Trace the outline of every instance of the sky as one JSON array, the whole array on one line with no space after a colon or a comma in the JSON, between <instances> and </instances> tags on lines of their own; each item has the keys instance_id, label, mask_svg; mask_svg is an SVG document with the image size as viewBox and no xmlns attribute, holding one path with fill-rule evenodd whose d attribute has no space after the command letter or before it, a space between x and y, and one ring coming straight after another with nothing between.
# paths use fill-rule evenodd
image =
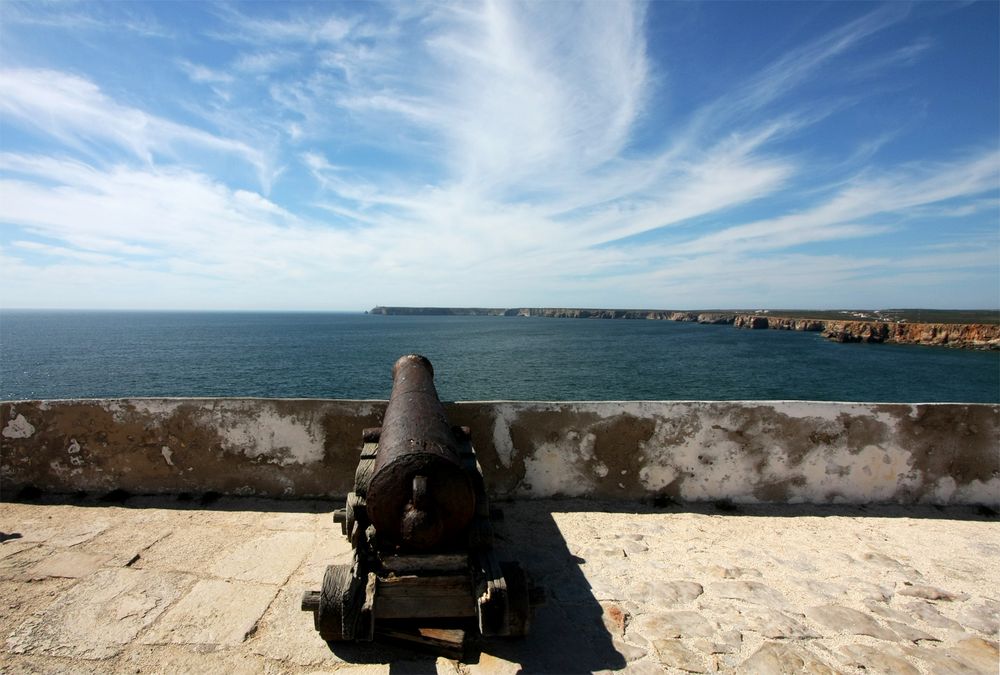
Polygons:
<instances>
[{"instance_id":1,"label":"sky","mask_svg":"<svg viewBox=\"0 0 1000 675\"><path fill-rule=\"evenodd\" d=\"M628 2L142 3L4 2L0 10L0 306L8 308L291 310L362 310L377 305L513 307L720 308L999 308L1000 292L1000 3Z\"/></svg>"}]
</instances>

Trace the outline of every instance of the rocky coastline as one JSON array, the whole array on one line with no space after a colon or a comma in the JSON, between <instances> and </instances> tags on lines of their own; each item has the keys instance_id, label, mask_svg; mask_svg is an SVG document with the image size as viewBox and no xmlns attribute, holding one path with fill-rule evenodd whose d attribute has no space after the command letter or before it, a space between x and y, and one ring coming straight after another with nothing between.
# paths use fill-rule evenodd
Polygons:
<instances>
[{"instance_id":1,"label":"rocky coastline","mask_svg":"<svg viewBox=\"0 0 1000 675\"><path fill-rule=\"evenodd\" d=\"M736 315L733 325L738 328L788 330L821 332L825 338L842 343L874 343L911 344L973 349L1000 349L1000 325L978 324L915 323L897 322L841 320L822 320L754 315Z\"/></svg>"},{"instance_id":2,"label":"rocky coastline","mask_svg":"<svg viewBox=\"0 0 1000 675\"><path fill-rule=\"evenodd\" d=\"M557 308L459 308L378 306L370 310L370 314L387 315L535 317L589 319L662 320L712 324L730 324L737 328L820 332L825 338L842 343L872 343L909 344L985 350L1000 350L1000 324L966 323L927 323L896 321L837 320L773 316L760 313L718 312L702 312L641 309Z\"/></svg>"}]
</instances>

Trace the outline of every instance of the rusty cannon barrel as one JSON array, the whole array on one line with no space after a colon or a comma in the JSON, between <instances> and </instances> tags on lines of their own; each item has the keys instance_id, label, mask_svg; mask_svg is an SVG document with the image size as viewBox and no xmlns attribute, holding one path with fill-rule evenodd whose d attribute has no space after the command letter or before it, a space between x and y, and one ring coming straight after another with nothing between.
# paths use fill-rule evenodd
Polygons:
<instances>
[{"instance_id":1,"label":"rusty cannon barrel","mask_svg":"<svg viewBox=\"0 0 1000 675\"><path fill-rule=\"evenodd\" d=\"M378 535L380 549L387 545L418 552L445 549L463 544L462 535L466 533L476 511L476 493L470 476L464 468L459 454L462 443L448 421L433 382L433 366L424 356L412 354L399 358L393 368L393 387L383 421L367 496L368 516Z\"/></svg>"}]
</instances>

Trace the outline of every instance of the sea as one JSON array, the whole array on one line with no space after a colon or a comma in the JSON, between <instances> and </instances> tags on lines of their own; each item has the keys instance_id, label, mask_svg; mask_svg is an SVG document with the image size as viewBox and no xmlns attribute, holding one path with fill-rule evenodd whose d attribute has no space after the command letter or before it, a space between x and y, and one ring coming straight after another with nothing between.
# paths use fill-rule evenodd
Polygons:
<instances>
[{"instance_id":1,"label":"sea","mask_svg":"<svg viewBox=\"0 0 1000 675\"><path fill-rule=\"evenodd\" d=\"M886 402L1000 402L1000 353L904 345L837 344L815 333L736 329L731 326L648 320L608 320L467 316L388 316L359 313L164 312L0 310L0 400L130 397L240 397L388 399L393 362L404 353L422 353L434 363L438 393L443 400L798 400Z\"/></svg>"}]
</instances>

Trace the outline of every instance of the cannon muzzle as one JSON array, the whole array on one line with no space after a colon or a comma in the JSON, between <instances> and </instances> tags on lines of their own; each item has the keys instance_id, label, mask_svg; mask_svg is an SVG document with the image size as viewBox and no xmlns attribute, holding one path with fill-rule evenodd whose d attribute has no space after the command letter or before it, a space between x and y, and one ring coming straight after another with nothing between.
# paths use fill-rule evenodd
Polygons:
<instances>
[{"instance_id":1,"label":"cannon muzzle","mask_svg":"<svg viewBox=\"0 0 1000 675\"><path fill-rule=\"evenodd\" d=\"M470 475L463 467L460 455L461 443L448 421L433 382L433 366L424 356L408 355L400 358L393 367L393 387L382 425L372 475L367 494L368 514L381 542L414 551L436 550L461 544L476 511L476 495Z\"/></svg>"}]
</instances>

